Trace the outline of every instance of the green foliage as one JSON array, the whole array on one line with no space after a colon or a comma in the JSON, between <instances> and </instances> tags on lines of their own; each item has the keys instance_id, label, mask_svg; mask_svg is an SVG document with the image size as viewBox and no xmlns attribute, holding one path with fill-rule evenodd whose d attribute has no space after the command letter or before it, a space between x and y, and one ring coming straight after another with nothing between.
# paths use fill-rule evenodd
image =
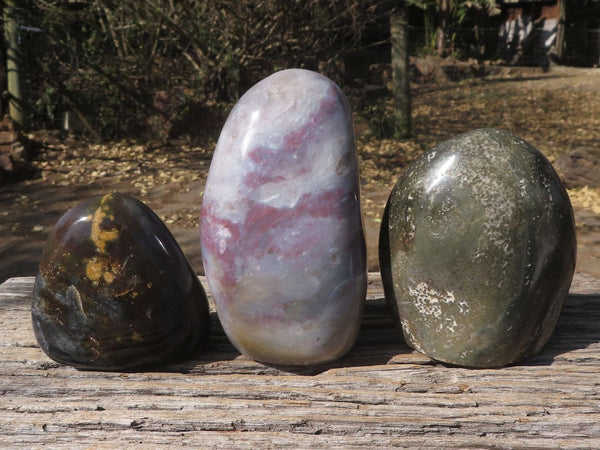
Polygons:
<instances>
[{"instance_id":1,"label":"green foliage","mask_svg":"<svg viewBox=\"0 0 600 450\"><path fill-rule=\"evenodd\" d=\"M38 91L37 99L31 106L32 123L39 126L58 126L64 111L75 110L87 118L89 130L95 135L113 137L127 134L134 130L141 131L145 129L144 117L151 102L148 95L149 79L142 74L144 55L136 52L124 53L107 27L108 11L104 12L104 2L92 2L77 4L74 9L63 3L38 1L34 3L29 20L45 32L28 36L23 45L28 57L30 93ZM134 49L139 48L138 43L141 34L139 22L133 21L123 27L122 41L131 44ZM122 14L120 7L114 7L114 11ZM44 91L53 93L52 97L44 95Z\"/></svg>"},{"instance_id":2,"label":"green foliage","mask_svg":"<svg viewBox=\"0 0 600 450\"><path fill-rule=\"evenodd\" d=\"M289 67L303 67L321 71L337 80L336 61L345 53L359 46L365 29L386 14L385 1L357 0L181 0L93 0L75 3L45 0L32 1L27 23L42 29L43 33L24 36L30 97L35 99L31 104L31 122L40 126L58 125L62 112L74 109L82 114L95 134L110 137L136 134L163 135L174 115L196 103L231 102L259 79L276 70ZM162 95L169 107L156 106L156 95Z\"/></svg>"}]
</instances>

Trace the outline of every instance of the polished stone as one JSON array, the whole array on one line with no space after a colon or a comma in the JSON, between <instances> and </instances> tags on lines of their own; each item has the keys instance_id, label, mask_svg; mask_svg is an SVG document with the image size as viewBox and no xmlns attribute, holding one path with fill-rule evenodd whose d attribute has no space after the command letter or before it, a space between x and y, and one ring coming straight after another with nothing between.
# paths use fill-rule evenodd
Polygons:
<instances>
[{"instance_id":1,"label":"polished stone","mask_svg":"<svg viewBox=\"0 0 600 450\"><path fill-rule=\"evenodd\" d=\"M548 160L529 143L507 132L491 129L482 129L460 135L441 144L427 152L410 166L398 181L389 198L380 233L380 262L387 300L394 311L407 343L416 349L440 361L472 367L496 367L516 362L539 352L551 335L568 292L574 271L576 248L573 213L567 193Z\"/></svg>"},{"instance_id":2,"label":"polished stone","mask_svg":"<svg viewBox=\"0 0 600 450\"><path fill-rule=\"evenodd\" d=\"M218 314L227 336L240 351L251 358L265 363L297 365L315 364L335 359L347 352L354 342L359 328L366 291L366 258L359 197L359 184L352 118L348 103L339 88L326 77L307 70L291 69L275 73L251 88L239 101L230 114L221 133L211 165L204 194L201 215L202 252L206 276L216 302Z\"/></svg>"},{"instance_id":3,"label":"polished stone","mask_svg":"<svg viewBox=\"0 0 600 450\"><path fill-rule=\"evenodd\" d=\"M158 365L188 356L208 339L208 303L203 289L169 230L147 206L130 196L115 194L107 194L81 203L63 215L48 238L40 263L34 287L32 311L33 328L40 347L54 360L80 368L107 370L127 370Z\"/></svg>"}]
</instances>

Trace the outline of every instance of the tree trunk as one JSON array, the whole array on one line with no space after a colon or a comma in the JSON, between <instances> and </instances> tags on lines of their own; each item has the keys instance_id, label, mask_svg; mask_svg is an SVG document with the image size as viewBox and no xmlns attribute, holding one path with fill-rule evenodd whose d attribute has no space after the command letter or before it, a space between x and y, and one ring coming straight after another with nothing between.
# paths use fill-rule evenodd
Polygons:
<instances>
[{"instance_id":1,"label":"tree trunk","mask_svg":"<svg viewBox=\"0 0 600 450\"><path fill-rule=\"evenodd\" d=\"M409 80L409 74L408 23L406 11L406 6L403 1L401 6L393 11L390 17L391 45L391 56L393 81L394 109L395 118L394 123L394 134L398 137L409 137L411 130L411 112Z\"/></svg>"},{"instance_id":2,"label":"tree trunk","mask_svg":"<svg viewBox=\"0 0 600 450\"><path fill-rule=\"evenodd\" d=\"M24 118L23 105L21 93L19 72L20 60L20 51L18 43L19 24L17 19L18 9L18 0L5 0L4 5L4 18L6 57L7 86L9 97L9 114L12 120L21 128L24 124Z\"/></svg>"},{"instance_id":3,"label":"tree trunk","mask_svg":"<svg viewBox=\"0 0 600 450\"><path fill-rule=\"evenodd\" d=\"M444 57L446 50L446 43L448 27L449 15L449 0L439 0L439 19L436 42L436 48L437 52L440 57Z\"/></svg>"}]
</instances>

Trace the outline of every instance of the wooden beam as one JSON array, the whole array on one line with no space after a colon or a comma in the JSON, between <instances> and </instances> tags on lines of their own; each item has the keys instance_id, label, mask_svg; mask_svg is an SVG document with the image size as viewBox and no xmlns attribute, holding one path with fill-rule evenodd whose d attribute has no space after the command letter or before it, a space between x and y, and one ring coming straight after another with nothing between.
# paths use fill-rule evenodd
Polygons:
<instances>
[{"instance_id":1,"label":"wooden beam","mask_svg":"<svg viewBox=\"0 0 600 450\"><path fill-rule=\"evenodd\" d=\"M30 310L33 277L10 279L0 286L0 448L41 448L45 446L68 448L151 448L163 446L203 448L416 448L597 448L600 434L600 402L598 380L600 358L600 280L577 273L553 338L541 354L513 367L474 370L440 364L406 347L386 308L379 273L369 275L368 296L362 325L355 348L337 362L315 367L276 367L263 365L240 355L227 340L219 323L205 278L201 277L211 304L211 340L206 351L188 360L149 371L124 373L77 370L51 361L39 348L32 331Z\"/></svg>"}]
</instances>

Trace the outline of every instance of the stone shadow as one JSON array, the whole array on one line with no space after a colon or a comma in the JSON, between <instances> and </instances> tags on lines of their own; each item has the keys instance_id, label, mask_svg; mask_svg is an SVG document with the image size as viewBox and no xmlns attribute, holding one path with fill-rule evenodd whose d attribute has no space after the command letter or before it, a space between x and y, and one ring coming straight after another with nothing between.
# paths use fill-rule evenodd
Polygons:
<instances>
[{"instance_id":1,"label":"stone shadow","mask_svg":"<svg viewBox=\"0 0 600 450\"><path fill-rule=\"evenodd\" d=\"M566 361L576 361L580 364L585 363L588 358L584 353L578 355L577 350L582 350L596 344L600 344L600 288L597 293L581 294L577 293L569 295L567 299L555 330L549 341L540 354L525 362L528 365L549 365L555 362ZM598 363L597 357L593 362Z\"/></svg>"},{"instance_id":2,"label":"stone shadow","mask_svg":"<svg viewBox=\"0 0 600 450\"><path fill-rule=\"evenodd\" d=\"M219 374L280 375L316 375L331 369L349 367L384 365L390 363L396 356L415 353L404 342L400 331L394 327L393 319L382 299L367 301L360 330L355 345L346 355L339 359L325 364L301 366L294 366L267 364L254 361L242 355L229 341L222 328L216 313L211 313L211 327L210 340L205 352L199 352L188 360L179 363L166 366L159 369L169 372L196 374ZM425 357L418 356L419 361Z\"/></svg>"}]
</instances>

